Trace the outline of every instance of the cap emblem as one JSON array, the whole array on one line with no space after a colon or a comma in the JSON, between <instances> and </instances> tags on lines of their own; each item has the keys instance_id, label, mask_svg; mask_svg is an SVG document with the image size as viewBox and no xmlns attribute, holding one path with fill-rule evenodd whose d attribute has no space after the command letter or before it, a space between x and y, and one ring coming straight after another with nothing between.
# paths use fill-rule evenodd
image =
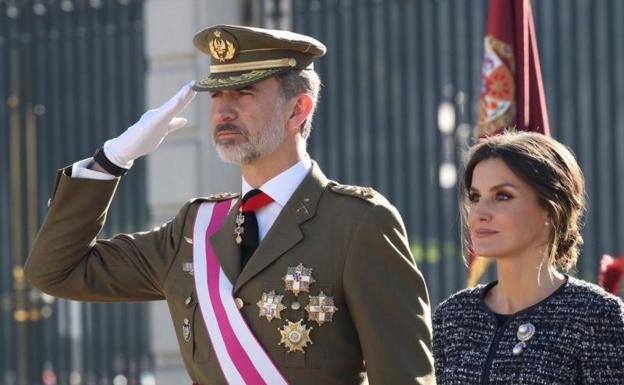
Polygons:
<instances>
[{"instance_id":1,"label":"cap emblem","mask_svg":"<svg viewBox=\"0 0 624 385\"><path fill-rule=\"evenodd\" d=\"M222 31L216 30L214 33L214 37L209 43L209 49L212 57L220 62L225 62L231 60L236 55L237 51L236 44L235 40L228 38Z\"/></svg>"}]
</instances>

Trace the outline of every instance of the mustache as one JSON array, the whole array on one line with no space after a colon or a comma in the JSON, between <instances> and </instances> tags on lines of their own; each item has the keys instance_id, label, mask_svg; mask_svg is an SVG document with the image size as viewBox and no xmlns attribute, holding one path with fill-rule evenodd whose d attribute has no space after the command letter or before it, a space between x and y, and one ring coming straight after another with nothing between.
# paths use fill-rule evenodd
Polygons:
<instances>
[{"instance_id":1,"label":"mustache","mask_svg":"<svg viewBox=\"0 0 624 385\"><path fill-rule=\"evenodd\" d=\"M217 125L216 126L214 130L214 135L216 135L221 132L223 131L227 131L236 132L238 133L246 136L248 133L247 129L243 127L238 126L232 123L221 123Z\"/></svg>"}]
</instances>

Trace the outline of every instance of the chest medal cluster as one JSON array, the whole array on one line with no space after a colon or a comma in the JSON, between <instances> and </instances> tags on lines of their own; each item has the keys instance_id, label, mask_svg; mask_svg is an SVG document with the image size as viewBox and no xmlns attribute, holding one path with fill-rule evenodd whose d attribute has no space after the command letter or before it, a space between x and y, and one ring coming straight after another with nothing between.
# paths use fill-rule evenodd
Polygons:
<instances>
[{"instance_id":1,"label":"chest medal cluster","mask_svg":"<svg viewBox=\"0 0 624 385\"><path fill-rule=\"evenodd\" d=\"M316 281L312 274L312 269L306 267L301 263L294 267L289 267L283 279L285 292L292 292L295 298L289 305L290 309L297 311L303 307L307 314L307 319L301 318L295 322L285 318L285 323L278 331L281 338L279 344L284 345L288 352L297 352L305 353L305 349L308 345L313 343L310 334L313 329L308 323L315 322L320 326L327 322L332 322L334 313L339 310L334 304L334 298L321 291L316 295L311 295L310 289ZM259 309L259 317L264 318L269 322L275 319L282 320L282 312L288 308L284 303L285 294L278 294L273 290L269 292L262 293L261 299L256 304ZM298 299L301 292L309 293L307 304L303 305Z\"/></svg>"}]
</instances>

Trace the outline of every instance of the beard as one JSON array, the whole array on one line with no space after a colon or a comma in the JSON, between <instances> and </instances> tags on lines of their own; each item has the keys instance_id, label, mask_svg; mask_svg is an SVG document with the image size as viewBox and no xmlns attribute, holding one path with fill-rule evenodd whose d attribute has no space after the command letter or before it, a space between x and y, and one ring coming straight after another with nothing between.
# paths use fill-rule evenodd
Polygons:
<instances>
[{"instance_id":1,"label":"beard","mask_svg":"<svg viewBox=\"0 0 624 385\"><path fill-rule=\"evenodd\" d=\"M218 124L213 131L213 142L220 158L225 162L240 165L249 164L261 157L273 153L286 138L285 122L281 115L276 113L272 115L271 119L255 134L251 134L247 128L230 123L226 123ZM224 130L236 132L243 137L242 141L235 139L229 139L217 141L217 133Z\"/></svg>"}]
</instances>

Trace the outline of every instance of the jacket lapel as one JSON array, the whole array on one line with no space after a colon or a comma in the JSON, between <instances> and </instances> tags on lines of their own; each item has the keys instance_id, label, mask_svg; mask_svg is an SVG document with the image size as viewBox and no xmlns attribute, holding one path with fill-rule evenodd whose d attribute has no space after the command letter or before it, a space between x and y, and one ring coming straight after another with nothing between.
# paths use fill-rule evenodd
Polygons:
<instances>
[{"instance_id":1,"label":"jacket lapel","mask_svg":"<svg viewBox=\"0 0 624 385\"><path fill-rule=\"evenodd\" d=\"M299 226L315 215L317 206L328 181L314 161L310 172L295 191L284 207L264 239L263 239L236 281L234 291L238 291L242 286L303 239L303 234Z\"/></svg>"},{"instance_id":2,"label":"jacket lapel","mask_svg":"<svg viewBox=\"0 0 624 385\"><path fill-rule=\"evenodd\" d=\"M231 282L234 283L239 275L241 262L240 247L236 244L234 230L236 225L235 221L240 203L240 199L231 209L228 215L224 220L221 228L210 237L211 244L224 272Z\"/></svg>"}]
</instances>

